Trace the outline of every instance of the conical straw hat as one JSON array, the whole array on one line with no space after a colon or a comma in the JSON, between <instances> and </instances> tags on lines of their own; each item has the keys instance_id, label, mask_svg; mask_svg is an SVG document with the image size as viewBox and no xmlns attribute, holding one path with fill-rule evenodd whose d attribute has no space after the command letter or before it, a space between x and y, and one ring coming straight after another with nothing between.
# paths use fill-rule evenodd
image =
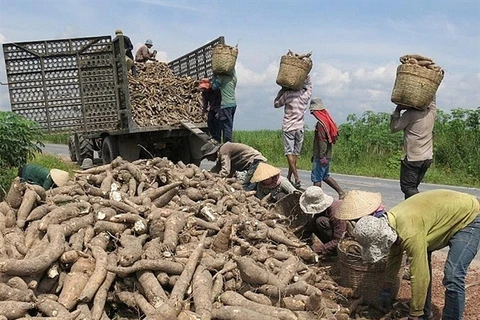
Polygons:
<instances>
[{"instance_id":1,"label":"conical straw hat","mask_svg":"<svg viewBox=\"0 0 480 320\"><path fill-rule=\"evenodd\" d=\"M266 163L262 162L260 162L257 167L251 179L252 184L253 183L262 181L274 176L275 176L281 172L281 170Z\"/></svg>"},{"instance_id":2,"label":"conical straw hat","mask_svg":"<svg viewBox=\"0 0 480 320\"><path fill-rule=\"evenodd\" d=\"M60 187L65 185L68 180L69 180L69 176L68 172L62 170L56 169L51 169L50 171L50 175L53 181L56 185Z\"/></svg>"},{"instance_id":3,"label":"conical straw hat","mask_svg":"<svg viewBox=\"0 0 480 320\"><path fill-rule=\"evenodd\" d=\"M347 194L338 208L335 215L336 218L342 220L354 220L373 213L382 203L382 198L380 193L375 193L357 190L350 190Z\"/></svg>"}]
</instances>

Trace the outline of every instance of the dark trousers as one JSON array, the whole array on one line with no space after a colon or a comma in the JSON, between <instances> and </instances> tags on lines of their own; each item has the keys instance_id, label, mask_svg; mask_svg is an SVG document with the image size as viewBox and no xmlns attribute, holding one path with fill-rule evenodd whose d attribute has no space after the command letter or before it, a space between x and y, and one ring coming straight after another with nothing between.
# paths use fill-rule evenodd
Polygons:
<instances>
[{"instance_id":1,"label":"dark trousers","mask_svg":"<svg viewBox=\"0 0 480 320\"><path fill-rule=\"evenodd\" d=\"M220 109L210 109L208 113L207 123L209 132L212 138L216 140L217 142L221 142L221 129L220 122L218 114Z\"/></svg>"},{"instance_id":2,"label":"dark trousers","mask_svg":"<svg viewBox=\"0 0 480 320\"><path fill-rule=\"evenodd\" d=\"M133 64L131 70L132 70L132 74L135 76L137 76L137 72L135 64L135 60L134 58L131 50L126 50L126 51L125 55L133 61Z\"/></svg>"},{"instance_id":3,"label":"dark trousers","mask_svg":"<svg viewBox=\"0 0 480 320\"><path fill-rule=\"evenodd\" d=\"M234 140L232 139L233 127L234 116L236 109L236 107L231 107L227 108L224 108L220 109L219 119L220 121L221 130L223 134L223 143L227 142L231 142Z\"/></svg>"},{"instance_id":4,"label":"dark trousers","mask_svg":"<svg viewBox=\"0 0 480 320\"><path fill-rule=\"evenodd\" d=\"M404 194L406 199L414 195L415 194L419 193L418 188L419 185L423 179L427 170L431 166L432 160L430 159L422 161L408 161L406 158L401 161L400 176L400 184L401 190Z\"/></svg>"}]
</instances>

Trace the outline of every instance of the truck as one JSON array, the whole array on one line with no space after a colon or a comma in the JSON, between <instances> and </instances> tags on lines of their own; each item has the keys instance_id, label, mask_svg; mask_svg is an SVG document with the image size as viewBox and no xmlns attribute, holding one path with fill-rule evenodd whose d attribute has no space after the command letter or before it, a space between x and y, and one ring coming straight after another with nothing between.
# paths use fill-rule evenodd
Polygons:
<instances>
[{"instance_id":1,"label":"truck","mask_svg":"<svg viewBox=\"0 0 480 320\"><path fill-rule=\"evenodd\" d=\"M81 164L85 158L93 159L95 150L106 165L118 156L130 161L147 157L165 157L175 162L179 162L200 164L201 158L200 148L208 139L206 122L195 123L187 119L171 125L151 126L139 126L132 118L132 109L128 81L128 74L123 34L112 39L109 35L80 38L4 43L3 47L9 93L12 112L38 123L47 134L72 132L69 142L70 159ZM197 79L211 76L211 50L217 44L225 44L224 36L221 36L168 63L175 76Z\"/></svg>"}]
</instances>

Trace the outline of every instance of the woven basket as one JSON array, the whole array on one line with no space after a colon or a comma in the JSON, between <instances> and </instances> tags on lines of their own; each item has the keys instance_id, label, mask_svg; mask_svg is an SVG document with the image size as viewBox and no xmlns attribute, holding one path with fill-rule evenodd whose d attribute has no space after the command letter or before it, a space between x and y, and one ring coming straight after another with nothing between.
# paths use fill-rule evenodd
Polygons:
<instances>
[{"instance_id":1,"label":"woven basket","mask_svg":"<svg viewBox=\"0 0 480 320\"><path fill-rule=\"evenodd\" d=\"M311 70L313 65L311 59L304 59L300 58L290 55L285 55L281 57L279 72L277 76L276 83L281 86L294 90L300 90L304 83L307 76Z\"/></svg>"},{"instance_id":2,"label":"woven basket","mask_svg":"<svg viewBox=\"0 0 480 320\"><path fill-rule=\"evenodd\" d=\"M362 296L365 302L372 305L379 306L380 302L379 299L381 291L384 286L384 280L387 259L383 259L373 264L364 263L360 255L353 254L349 252L349 248L356 247L359 251L362 247L355 240L349 239L342 239L338 245L338 255L340 266L340 279L339 284L343 286L353 288L355 296ZM399 289L403 268L400 268L399 275L397 278L393 288L393 297L396 297Z\"/></svg>"},{"instance_id":3,"label":"woven basket","mask_svg":"<svg viewBox=\"0 0 480 320\"><path fill-rule=\"evenodd\" d=\"M218 74L231 74L235 66L238 53L238 48L225 45L221 44L217 44L212 50L212 69L213 73Z\"/></svg>"},{"instance_id":4,"label":"woven basket","mask_svg":"<svg viewBox=\"0 0 480 320\"><path fill-rule=\"evenodd\" d=\"M444 74L443 70L441 71L432 70L415 64L403 64L398 66L395 84L392 92L391 101L398 105L402 105L421 110L425 110L432 101L441 82L443 80Z\"/></svg>"},{"instance_id":5,"label":"woven basket","mask_svg":"<svg viewBox=\"0 0 480 320\"><path fill-rule=\"evenodd\" d=\"M299 204L300 194L296 193L292 193L285 196L275 203L274 207L276 212L281 215L287 217L289 221L288 226L289 230L294 233L297 237L302 238L303 233L306 225L309 221L310 217L302 211Z\"/></svg>"}]
</instances>

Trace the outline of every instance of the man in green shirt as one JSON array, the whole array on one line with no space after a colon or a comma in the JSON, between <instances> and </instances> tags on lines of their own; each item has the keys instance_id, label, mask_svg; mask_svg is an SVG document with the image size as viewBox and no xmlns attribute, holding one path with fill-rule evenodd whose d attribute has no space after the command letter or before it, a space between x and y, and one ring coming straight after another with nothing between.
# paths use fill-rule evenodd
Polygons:
<instances>
[{"instance_id":1,"label":"man in green shirt","mask_svg":"<svg viewBox=\"0 0 480 320\"><path fill-rule=\"evenodd\" d=\"M411 288L411 295L410 314L408 319L428 319L431 313L431 252L449 246L449 252L445 263L443 284L445 288L445 303L442 319L462 319L465 302L465 278L468 268L478 251L480 242L480 200L469 194L448 190L432 190L417 194L405 200L387 212L385 216L378 218L371 216L367 216L360 219L355 226L354 233L356 239L362 246L362 257L368 262L372 263L380 260L388 255L386 274L386 285L382 293L382 303L391 305L391 289L400 269L404 251L410 260Z\"/></svg>"},{"instance_id":2,"label":"man in green shirt","mask_svg":"<svg viewBox=\"0 0 480 320\"><path fill-rule=\"evenodd\" d=\"M49 169L39 165L35 164L28 164L21 168L20 168L18 172L22 182L42 186L46 190L57 186L61 186L65 185L69 178L68 172L62 170L56 169Z\"/></svg>"},{"instance_id":3,"label":"man in green shirt","mask_svg":"<svg viewBox=\"0 0 480 320\"><path fill-rule=\"evenodd\" d=\"M231 74L214 74L212 81L212 89L215 90L219 89L221 94L221 105L219 113L219 117L221 133L221 136L223 136L223 142L232 142L233 126L234 117L237 105L235 94L236 86L237 82L237 78L235 68Z\"/></svg>"}]
</instances>

